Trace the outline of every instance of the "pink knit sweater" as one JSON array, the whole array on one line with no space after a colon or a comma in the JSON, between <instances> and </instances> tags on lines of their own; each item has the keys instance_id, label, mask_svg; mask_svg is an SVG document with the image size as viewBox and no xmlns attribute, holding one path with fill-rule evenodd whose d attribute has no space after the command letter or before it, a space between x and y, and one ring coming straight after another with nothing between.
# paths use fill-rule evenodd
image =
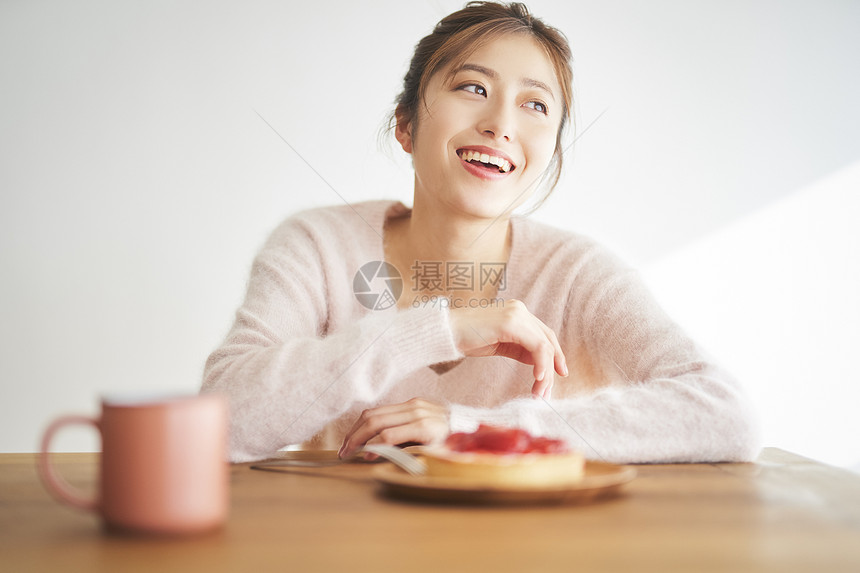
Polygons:
<instances>
[{"instance_id":1,"label":"pink knit sweater","mask_svg":"<svg viewBox=\"0 0 860 573\"><path fill-rule=\"evenodd\" d=\"M290 217L275 230L254 262L246 298L224 343L210 355L205 368L203 390L225 392L231 406L231 457L235 462L265 458L284 446L311 441L315 446L336 449L362 409L418 397L449 405L451 431L471 431L481 422L521 427L533 433L563 438L590 458L620 463L652 462L750 461L758 454L759 438L752 407L735 381L711 361L659 308L634 272L590 239L518 217L512 218L512 247L501 297L519 299L558 336L570 368L569 378L556 377L552 400L531 398L532 367L501 357L463 358L454 345L447 309L432 305L406 309L371 310L359 303L353 292L353 277L363 264L384 259L382 235L386 218L409 211L400 202L376 201L314 210ZM404 296L412 296L410 276L404 276ZM448 362L449 369L430 367Z\"/></svg>"}]
</instances>

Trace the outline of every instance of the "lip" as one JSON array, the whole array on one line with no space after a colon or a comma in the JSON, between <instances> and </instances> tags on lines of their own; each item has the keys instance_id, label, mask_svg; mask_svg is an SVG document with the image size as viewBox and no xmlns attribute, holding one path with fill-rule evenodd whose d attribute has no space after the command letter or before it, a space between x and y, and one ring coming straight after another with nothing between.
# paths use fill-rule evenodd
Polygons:
<instances>
[{"instance_id":1,"label":"lip","mask_svg":"<svg viewBox=\"0 0 860 573\"><path fill-rule=\"evenodd\" d=\"M481 145L459 147L457 150L458 159L464 151L472 151L484 154L491 155L505 159L512 165L512 169L506 173L499 172L495 172L482 168L460 159L461 165L470 173L480 178L492 180L501 179L507 177L517 169L517 163L507 154L497 149Z\"/></svg>"}]
</instances>

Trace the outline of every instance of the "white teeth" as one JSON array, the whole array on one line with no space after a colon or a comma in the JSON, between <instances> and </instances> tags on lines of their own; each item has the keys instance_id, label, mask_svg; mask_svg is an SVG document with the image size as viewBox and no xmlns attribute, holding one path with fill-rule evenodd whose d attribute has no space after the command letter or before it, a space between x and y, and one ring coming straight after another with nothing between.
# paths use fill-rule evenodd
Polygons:
<instances>
[{"instance_id":1,"label":"white teeth","mask_svg":"<svg viewBox=\"0 0 860 573\"><path fill-rule=\"evenodd\" d=\"M495 165L499 168L500 172L505 173L511 170L512 164L503 158L489 155L470 150L466 150L461 153L461 159L465 161L478 161Z\"/></svg>"}]
</instances>

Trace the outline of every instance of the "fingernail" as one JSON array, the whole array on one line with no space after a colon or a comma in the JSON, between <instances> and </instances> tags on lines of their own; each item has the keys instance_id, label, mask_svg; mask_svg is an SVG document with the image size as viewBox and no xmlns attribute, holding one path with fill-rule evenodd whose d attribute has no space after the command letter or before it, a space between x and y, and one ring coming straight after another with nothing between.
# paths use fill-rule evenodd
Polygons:
<instances>
[{"instance_id":1,"label":"fingernail","mask_svg":"<svg viewBox=\"0 0 860 573\"><path fill-rule=\"evenodd\" d=\"M569 376L569 372L568 367L565 360L562 364L563 368L563 376L565 377Z\"/></svg>"},{"instance_id":2,"label":"fingernail","mask_svg":"<svg viewBox=\"0 0 860 573\"><path fill-rule=\"evenodd\" d=\"M543 381L545 376L545 372L544 370L540 370L536 378L537 381Z\"/></svg>"}]
</instances>

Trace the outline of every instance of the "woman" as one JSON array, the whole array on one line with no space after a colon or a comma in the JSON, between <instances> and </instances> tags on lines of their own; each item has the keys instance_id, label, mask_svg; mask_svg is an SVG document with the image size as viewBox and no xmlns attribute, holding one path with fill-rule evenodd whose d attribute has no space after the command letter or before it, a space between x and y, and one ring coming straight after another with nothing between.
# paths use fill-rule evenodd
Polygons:
<instances>
[{"instance_id":1,"label":"woman","mask_svg":"<svg viewBox=\"0 0 860 573\"><path fill-rule=\"evenodd\" d=\"M234 461L260 459L287 445L301 443L338 450L346 458L371 441L437 443L453 431L469 431L482 422L521 427L533 433L561 437L592 458L618 462L719 461L751 460L759 450L750 407L735 382L710 361L654 303L635 273L590 240L512 215L543 181L555 185L562 162L562 138L571 110L570 50L564 36L531 16L524 6L476 2L442 20L417 46L393 117L395 138L414 163L414 207L383 201L312 210L289 218L275 231L255 260L247 295L224 344L208 358L203 390L225 392L232 406L231 456ZM385 302L374 298L380 285L387 285Z\"/></svg>"}]
</instances>

